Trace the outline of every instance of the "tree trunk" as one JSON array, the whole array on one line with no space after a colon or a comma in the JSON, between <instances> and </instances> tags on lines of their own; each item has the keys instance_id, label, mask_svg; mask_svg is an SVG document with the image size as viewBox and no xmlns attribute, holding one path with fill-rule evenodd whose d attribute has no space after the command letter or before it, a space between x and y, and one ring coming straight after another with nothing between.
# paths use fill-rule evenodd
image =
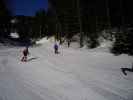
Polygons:
<instances>
[{"instance_id":1,"label":"tree trunk","mask_svg":"<svg viewBox=\"0 0 133 100\"><path fill-rule=\"evenodd\" d=\"M81 13L80 2L81 1L77 0L77 4L78 16L79 23L80 29L80 47L83 47L83 35L82 24Z\"/></svg>"}]
</instances>

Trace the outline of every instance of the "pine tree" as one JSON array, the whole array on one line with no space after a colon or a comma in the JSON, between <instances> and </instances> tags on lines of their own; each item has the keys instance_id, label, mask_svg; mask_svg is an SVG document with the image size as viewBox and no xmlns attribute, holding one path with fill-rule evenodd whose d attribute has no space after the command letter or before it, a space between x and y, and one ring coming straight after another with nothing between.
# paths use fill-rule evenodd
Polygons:
<instances>
[{"instance_id":1,"label":"pine tree","mask_svg":"<svg viewBox=\"0 0 133 100\"><path fill-rule=\"evenodd\" d=\"M46 28L47 24L46 13L44 9L41 9L37 11L35 17L35 28L34 26L35 30L35 31L37 35L37 37L41 37L39 38L46 36Z\"/></svg>"},{"instance_id":2,"label":"pine tree","mask_svg":"<svg viewBox=\"0 0 133 100\"><path fill-rule=\"evenodd\" d=\"M111 48L112 53L117 54L122 54L123 53L133 55L133 43L132 39L133 35L133 30L130 30L126 31L124 33L122 32L116 34L115 39L116 39L112 49Z\"/></svg>"},{"instance_id":3,"label":"pine tree","mask_svg":"<svg viewBox=\"0 0 133 100\"><path fill-rule=\"evenodd\" d=\"M11 16L10 18L10 13L6 6L4 1L2 0L0 0L0 37L4 37L2 36L7 37L8 37L8 36L10 32L10 20Z\"/></svg>"}]
</instances>

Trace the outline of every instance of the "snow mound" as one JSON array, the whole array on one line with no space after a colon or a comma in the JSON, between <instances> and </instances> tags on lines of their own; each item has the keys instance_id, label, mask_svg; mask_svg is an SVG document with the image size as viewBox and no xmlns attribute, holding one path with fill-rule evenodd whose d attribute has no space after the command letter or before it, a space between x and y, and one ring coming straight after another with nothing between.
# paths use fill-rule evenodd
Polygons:
<instances>
[{"instance_id":1,"label":"snow mound","mask_svg":"<svg viewBox=\"0 0 133 100\"><path fill-rule=\"evenodd\" d=\"M10 36L13 38L19 38L19 37L18 33L14 32L16 33L10 33Z\"/></svg>"},{"instance_id":2,"label":"snow mound","mask_svg":"<svg viewBox=\"0 0 133 100\"><path fill-rule=\"evenodd\" d=\"M43 38L37 41L36 40L36 44L43 44L49 41L47 38Z\"/></svg>"},{"instance_id":3,"label":"snow mound","mask_svg":"<svg viewBox=\"0 0 133 100\"><path fill-rule=\"evenodd\" d=\"M105 41L99 44L101 45L98 47L104 47L109 48L107 47L112 47L112 42L110 41Z\"/></svg>"},{"instance_id":4,"label":"snow mound","mask_svg":"<svg viewBox=\"0 0 133 100\"><path fill-rule=\"evenodd\" d=\"M41 44L41 45L49 42L50 43L56 42L55 41L54 37L50 37L50 38L45 37L41 39L37 41L36 40L36 44Z\"/></svg>"}]
</instances>

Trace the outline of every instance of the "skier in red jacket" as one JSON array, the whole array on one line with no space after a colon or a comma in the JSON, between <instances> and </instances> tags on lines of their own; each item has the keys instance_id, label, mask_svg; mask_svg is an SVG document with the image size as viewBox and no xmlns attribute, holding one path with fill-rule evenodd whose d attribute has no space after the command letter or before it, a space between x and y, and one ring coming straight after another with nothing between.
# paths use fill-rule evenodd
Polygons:
<instances>
[{"instance_id":1,"label":"skier in red jacket","mask_svg":"<svg viewBox=\"0 0 133 100\"><path fill-rule=\"evenodd\" d=\"M23 56L21 60L22 62L26 62L27 60L27 56L29 53L28 47L25 47L24 51L23 49Z\"/></svg>"}]
</instances>

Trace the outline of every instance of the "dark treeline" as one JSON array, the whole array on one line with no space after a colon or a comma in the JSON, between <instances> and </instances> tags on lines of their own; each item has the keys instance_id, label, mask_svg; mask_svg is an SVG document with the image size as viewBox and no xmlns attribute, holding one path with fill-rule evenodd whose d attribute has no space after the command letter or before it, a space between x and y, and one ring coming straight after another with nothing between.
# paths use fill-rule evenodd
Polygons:
<instances>
[{"instance_id":1,"label":"dark treeline","mask_svg":"<svg viewBox=\"0 0 133 100\"><path fill-rule=\"evenodd\" d=\"M80 37L79 42L81 48L86 42L89 48L94 48L98 46L99 44L98 38L103 35L101 31L106 30L105 35L107 39L110 39L115 38L115 41L112 49L110 50L114 53L128 53L133 51L131 38L132 34L131 30L132 28L133 20L132 7L133 9L132 2L128 0L48 0L48 10L46 11L42 9L38 10L35 15L36 16L11 16L11 14L2 0L0 0L0 37L7 36L8 36L10 32L14 31L18 33L20 37L20 40L31 39L37 39L46 36L55 36L55 39L60 40L61 44L62 42L62 37L66 39L69 43L74 35L78 35ZM117 30L114 35L112 31L113 28L116 28ZM14 20L13 24L10 20Z\"/></svg>"},{"instance_id":2,"label":"dark treeline","mask_svg":"<svg viewBox=\"0 0 133 100\"><path fill-rule=\"evenodd\" d=\"M89 31L94 30L91 28L92 23L93 25L95 23L98 27L99 25L98 30L103 28L114 27L121 27L122 25L126 26L133 23L133 19L132 18L133 14L131 12L133 7L132 6L132 2L128 0L92 0L69 0L65 1L61 0L49 0L50 9L53 8L53 11L56 17L57 17L56 20L57 20L65 27L62 27L64 33L66 30L63 28L68 27L67 31L69 31L69 28L71 28L71 25L66 26L63 24L68 23L68 25L71 21L73 25L77 22L79 24L78 20L76 20L76 18L78 19L80 15L82 22L82 23L85 27L84 27L83 31ZM76 32L76 30L74 28L73 31L70 29L70 32ZM89 26L90 28L89 29L87 28L85 29L86 26ZM89 23L90 25L88 25Z\"/></svg>"},{"instance_id":3,"label":"dark treeline","mask_svg":"<svg viewBox=\"0 0 133 100\"><path fill-rule=\"evenodd\" d=\"M43 37L47 35L47 24L46 11L43 9L39 9L34 16L15 15L11 15L13 14L11 13L9 8L8 10L5 4L7 4L2 1L0 1L0 41L3 42L6 40L4 39L9 39L21 42L25 42L24 44L28 42L29 44L31 41L31 39L37 39ZM18 39L14 39L10 37L10 33L16 33L14 32L18 33L19 37Z\"/></svg>"},{"instance_id":4,"label":"dark treeline","mask_svg":"<svg viewBox=\"0 0 133 100\"><path fill-rule=\"evenodd\" d=\"M80 24L81 23L82 29L83 32L85 33L90 32L88 33L94 32L107 28L114 27L118 27L130 25L133 23L132 20L132 12L131 14L132 9L132 5L131 1L127 0L89 0L65 0L67 1L59 0L49 0L50 6L51 8L49 9L53 8L53 11L55 15L57 22L61 24L61 26L62 32L67 33L71 33L79 32ZM79 18L81 21L80 23Z\"/></svg>"},{"instance_id":5,"label":"dark treeline","mask_svg":"<svg viewBox=\"0 0 133 100\"><path fill-rule=\"evenodd\" d=\"M54 28L56 36L57 37L61 36L65 36L66 38L71 39L73 35L79 33L80 37L80 45L82 48L83 44L83 40L87 37L88 45L91 49L92 48L96 47L99 43L98 42L98 37L102 35L101 32L103 30L107 30L106 34L107 34L108 38L113 38L114 36L115 40L114 47L112 48L112 52L123 53L125 53L133 51L133 49L131 47L133 43L131 41L132 32L128 30L130 26L131 29L133 22L133 16L132 11L133 5L132 7L132 2L128 0L49 0L49 11L47 12L51 12L53 16L53 17L50 18L53 19L55 28ZM117 28L118 32L117 30L115 34L112 33L111 29L114 29L112 28Z\"/></svg>"},{"instance_id":6,"label":"dark treeline","mask_svg":"<svg viewBox=\"0 0 133 100\"><path fill-rule=\"evenodd\" d=\"M17 16L13 16L12 19L13 20L16 22L12 23L12 28L11 26L12 31L16 31L19 35L21 39L25 39L36 38L40 38L46 36L47 30L47 25L46 14L45 10L41 9L37 11L35 16L25 16L21 15Z\"/></svg>"}]
</instances>

